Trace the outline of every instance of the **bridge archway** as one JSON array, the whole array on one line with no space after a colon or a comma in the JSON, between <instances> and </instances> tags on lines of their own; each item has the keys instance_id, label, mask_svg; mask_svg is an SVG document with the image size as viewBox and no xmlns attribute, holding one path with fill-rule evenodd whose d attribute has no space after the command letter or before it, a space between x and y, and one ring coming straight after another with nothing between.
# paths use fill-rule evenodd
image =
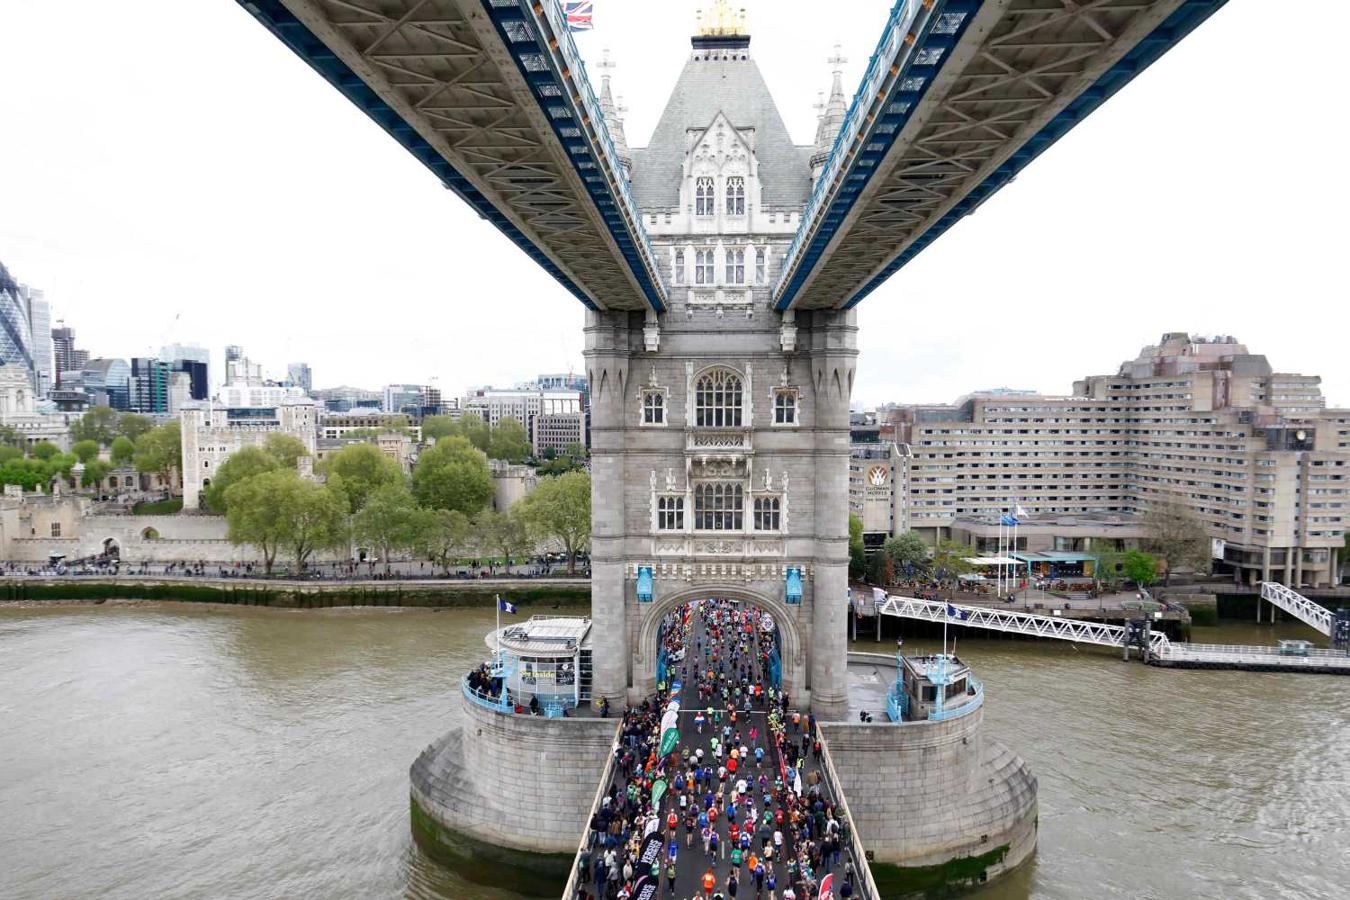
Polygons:
<instances>
[{"instance_id":1,"label":"bridge archway","mask_svg":"<svg viewBox=\"0 0 1350 900\"><path fill-rule=\"evenodd\" d=\"M690 602L710 598L732 599L758 608L772 615L779 638L779 650L781 657L781 686L790 695L805 700L806 644L809 638L803 634L802 606L789 606L779 597L739 585L706 584L670 593L651 603L639 605L642 618L638 626L637 653L630 670L630 684L638 698L647 696L656 689L656 665L661 624L668 613Z\"/></svg>"}]
</instances>

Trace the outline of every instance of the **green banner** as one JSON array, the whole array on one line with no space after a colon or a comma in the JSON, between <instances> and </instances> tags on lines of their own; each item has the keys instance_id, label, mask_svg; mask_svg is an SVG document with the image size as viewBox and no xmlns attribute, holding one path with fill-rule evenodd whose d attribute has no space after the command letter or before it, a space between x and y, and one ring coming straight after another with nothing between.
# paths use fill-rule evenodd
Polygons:
<instances>
[{"instance_id":1,"label":"green banner","mask_svg":"<svg viewBox=\"0 0 1350 900\"><path fill-rule=\"evenodd\" d=\"M673 728L669 728L663 733L659 747L658 756L664 757L673 751L679 739L679 733L677 729Z\"/></svg>"},{"instance_id":2,"label":"green banner","mask_svg":"<svg viewBox=\"0 0 1350 900\"><path fill-rule=\"evenodd\" d=\"M664 779L657 779L653 784L651 793L651 797L653 806L657 806L667 789L667 785Z\"/></svg>"}]
</instances>

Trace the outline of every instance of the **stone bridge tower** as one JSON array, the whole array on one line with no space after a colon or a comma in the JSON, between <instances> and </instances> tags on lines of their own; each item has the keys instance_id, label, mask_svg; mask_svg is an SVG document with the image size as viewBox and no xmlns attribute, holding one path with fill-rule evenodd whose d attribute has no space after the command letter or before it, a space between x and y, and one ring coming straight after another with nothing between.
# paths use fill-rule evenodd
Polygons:
<instances>
[{"instance_id":1,"label":"stone bridge tower","mask_svg":"<svg viewBox=\"0 0 1350 900\"><path fill-rule=\"evenodd\" d=\"M594 692L615 702L635 701L654 687L657 623L676 604L703 596L735 596L770 611L781 628L784 688L827 720L846 713L847 528L849 403L857 356L853 312L778 313L770 293L812 188L812 161L832 146L839 118L823 116L815 145L794 145L750 53L744 18L714 11L692 39L692 51L647 148L618 148L631 165L631 186L671 290L665 313L590 312L586 328L586 360L592 395ZM601 100L613 135L624 135L605 74Z\"/></svg>"}]
</instances>

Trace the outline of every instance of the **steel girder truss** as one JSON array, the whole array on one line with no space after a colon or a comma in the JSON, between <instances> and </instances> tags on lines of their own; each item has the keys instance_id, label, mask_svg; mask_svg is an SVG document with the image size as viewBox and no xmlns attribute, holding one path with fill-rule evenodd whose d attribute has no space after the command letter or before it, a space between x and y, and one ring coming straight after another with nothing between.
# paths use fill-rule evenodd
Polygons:
<instances>
[{"instance_id":1,"label":"steel girder truss","mask_svg":"<svg viewBox=\"0 0 1350 900\"><path fill-rule=\"evenodd\" d=\"M405 133L413 129L464 180L442 179L590 306L617 309L663 308L665 294L602 119L586 107L595 99L580 67L562 59L563 44L571 50L570 36L556 37L541 7L487 0L280 0L287 10L350 71L346 76L319 52L311 52L256 10L276 3L256 0L244 4L406 146ZM356 78L389 107L374 110L351 90ZM517 20L500 32L494 18L512 12ZM530 50L528 61L513 43ZM440 175L444 167L424 159Z\"/></svg>"},{"instance_id":2,"label":"steel girder truss","mask_svg":"<svg viewBox=\"0 0 1350 900\"><path fill-rule=\"evenodd\" d=\"M955 625L1105 646L1121 647L1125 645L1126 629L1122 626L978 607L949 604L944 601L932 601L905 597L889 596L877 606L878 612L886 615L932 622L946 622ZM1156 655L1166 653L1171 643L1166 635L1159 632L1150 632L1150 652ZM949 614L949 605L964 617Z\"/></svg>"},{"instance_id":3,"label":"steel girder truss","mask_svg":"<svg viewBox=\"0 0 1350 900\"><path fill-rule=\"evenodd\" d=\"M1261 598L1294 616L1306 624L1325 635L1330 636L1333 624L1333 615L1328 609L1281 584L1270 582L1263 582L1261 586Z\"/></svg>"},{"instance_id":4,"label":"steel girder truss","mask_svg":"<svg viewBox=\"0 0 1350 900\"><path fill-rule=\"evenodd\" d=\"M798 308L828 308L853 305L962 216L968 214L1050 144L1223 3L1216 0L985 0L958 44L945 52L950 58L928 85L915 81L915 109L869 179L796 296L783 300ZM852 167L867 165L866 151L878 138L865 129L858 135ZM879 99L879 105L905 98L904 92ZM873 107L879 117L890 109Z\"/></svg>"}]
</instances>

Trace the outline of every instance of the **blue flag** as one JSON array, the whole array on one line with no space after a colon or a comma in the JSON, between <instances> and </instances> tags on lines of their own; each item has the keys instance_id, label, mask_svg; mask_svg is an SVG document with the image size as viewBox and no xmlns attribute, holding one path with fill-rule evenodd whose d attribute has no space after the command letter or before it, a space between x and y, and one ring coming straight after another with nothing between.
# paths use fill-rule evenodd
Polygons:
<instances>
[{"instance_id":1,"label":"blue flag","mask_svg":"<svg viewBox=\"0 0 1350 900\"><path fill-rule=\"evenodd\" d=\"M1005 514L1000 518L1001 524L1008 526L1014 526L1020 524L1020 520L1014 516Z\"/></svg>"},{"instance_id":2,"label":"blue flag","mask_svg":"<svg viewBox=\"0 0 1350 900\"><path fill-rule=\"evenodd\" d=\"M968 614L964 611L957 608L948 602L947 607L947 616L950 618L955 618L959 620L965 620L968 618Z\"/></svg>"},{"instance_id":3,"label":"blue flag","mask_svg":"<svg viewBox=\"0 0 1350 900\"><path fill-rule=\"evenodd\" d=\"M500 611L515 615L518 611L515 605L498 597L498 607Z\"/></svg>"}]
</instances>

